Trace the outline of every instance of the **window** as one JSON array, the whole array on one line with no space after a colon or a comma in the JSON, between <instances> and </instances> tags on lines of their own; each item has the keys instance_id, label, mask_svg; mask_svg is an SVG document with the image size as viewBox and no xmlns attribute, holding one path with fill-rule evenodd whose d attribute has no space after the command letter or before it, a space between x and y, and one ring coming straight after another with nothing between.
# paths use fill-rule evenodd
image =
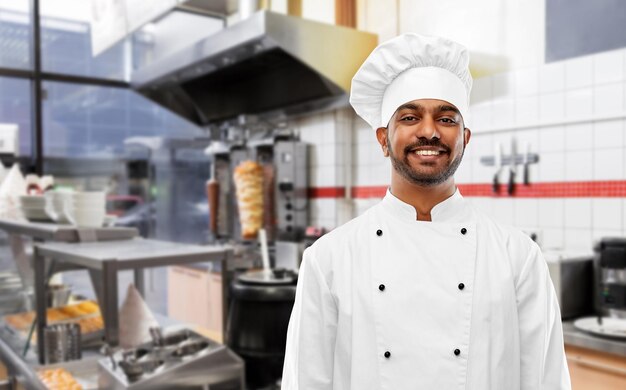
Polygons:
<instances>
[{"instance_id":1,"label":"window","mask_svg":"<svg viewBox=\"0 0 626 390\"><path fill-rule=\"evenodd\" d=\"M42 0L41 5L41 32L42 70L48 72L118 80L123 80L127 78L128 70L126 63L127 52L126 48L127 40L122 41L95 57L92 57L90 28L91 2L82 0Z\"/></svg>"},{"instance_id":2,"label":"window","mask_svg":"<svg viewBox=\"0 0 626 390\"><path fill-rule=\"evenodd\" d=\"M44 101L44 158L120 157L126 153L124 142L128 137L145 136L160 136L191 137L201 135L201 130L195 125L185 121L141 96L131 90L120 88L102 87L60 82L43 82L47 97Z\"/></svg>"},{"instance_id":3,"label":"window","mask_svg":"<svg viewBox=\"0 0 626 390\"><path fill-rule=\"evenodd\" d=\"M31 84L29 80L9 77L0 77L0 124L14 124L18 126L19 151L20 156L32 156L32 139L31 135L32 131L31 120L31 99L30 88Z\"/></svg>"},{"instance_id":4,"label":"window","mask_svg":"<svg viewBox=\"0 0 626 390\"><path fill-rule=\"evenodd\" d=\"M0 67L22 69L32 69L31 56L31 47L30 43L32 40L31 25L30 0L0 0Z\"/></svg>"}]
</instances>

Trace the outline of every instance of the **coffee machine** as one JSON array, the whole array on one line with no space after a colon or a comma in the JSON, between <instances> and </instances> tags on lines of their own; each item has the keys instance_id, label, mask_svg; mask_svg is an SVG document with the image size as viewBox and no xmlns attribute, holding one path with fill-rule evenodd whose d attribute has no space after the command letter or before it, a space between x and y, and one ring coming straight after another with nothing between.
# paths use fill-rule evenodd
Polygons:
<instances>
[{"instance_id":1,"label":"coffee machine","mask_svg":"<svg viewBox=\"0 0 626 390\"><path fill-rule=\"evenodd\" d=\"M595 293L596 310L600 315L605 315L610 317L626 319L626 238L604 238L597 242L594 247L595 257L594 256Z\"/></svg>"}]
</instances>

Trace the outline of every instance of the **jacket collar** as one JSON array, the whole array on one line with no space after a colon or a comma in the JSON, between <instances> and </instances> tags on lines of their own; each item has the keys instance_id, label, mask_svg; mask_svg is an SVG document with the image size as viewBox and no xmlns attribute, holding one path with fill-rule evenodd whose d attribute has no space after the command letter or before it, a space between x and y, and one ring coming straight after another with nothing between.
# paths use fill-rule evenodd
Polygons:
<instances>
[{"instance_id":1,"label":"jacket collar","mask_svg":"<svg viewBox=\"0 0 626 390\"><path fill-rule=\"evenodd\" d=\"M433 207L431 211L431 218L432 222L455 222L467 220L470 214L468 206L461 194L457 188L454 194ZM391 193L389 187L385 196L382 201L383 209L401 219L409 221L417 221L417 214L414 207L400 200Z\"/></svg>"}]
</instances>

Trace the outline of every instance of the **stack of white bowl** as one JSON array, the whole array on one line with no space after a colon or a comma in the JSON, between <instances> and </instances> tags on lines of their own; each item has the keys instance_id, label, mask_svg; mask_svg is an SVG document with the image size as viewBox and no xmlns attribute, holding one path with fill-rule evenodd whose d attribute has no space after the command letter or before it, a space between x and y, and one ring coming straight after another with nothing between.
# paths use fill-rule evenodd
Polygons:
<instances>
[{"instance_id":1,"label":"stack of white bowl","mask_svg":"<svg viewBox=\"0 0 626 390\"><path fill-rule=\"evenodd\" d=\"M25 218L31 221L51 221L45 210L46 201L43 195L23 195L19 197L21 210Z\"/></svg>"},{"instance_id":2,"label":"stack of white bowl","mask_svg":"<svg viewBox=\"0 0 626 390\"><path fill-rule=\"evenodd\" d=\"M50 218L54 221L58 223L65 224L70 222L66 214L65 209L65 205L71 201L72 193L71 191L61 190L55 190L51 191L47 191L44 196L45 196L46 208L46 212Z\"/></svg>"},{"instance_id":3,"label":"stack of white bowl","mask_svg":"<svg viewBox=\"0 0 626 390\"><path fill-rule=\"evenodd\" d=\"M64 210L66 215L72 224L82 227L101 227L105 221L106 211L106 193L101 191L95 191L91 192L73 192L66 203Z\"/></svg>"}]
</instances>

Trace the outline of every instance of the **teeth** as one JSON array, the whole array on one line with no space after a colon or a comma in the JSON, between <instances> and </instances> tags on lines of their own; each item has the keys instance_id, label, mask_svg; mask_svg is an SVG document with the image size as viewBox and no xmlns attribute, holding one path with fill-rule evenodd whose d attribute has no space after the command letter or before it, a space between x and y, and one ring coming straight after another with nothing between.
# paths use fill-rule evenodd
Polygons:
<instances>
[{"instance_id":1,"label":"teeth","mask_svg":"<svg viewBox=\"0 0 626 390\"><path fill-rule=\"evenodd\" d=\"M414 153L418 155L430 156L439 155L440 153L439 151L429 150L416 150Z\"/></svg>"}]
</instances>

